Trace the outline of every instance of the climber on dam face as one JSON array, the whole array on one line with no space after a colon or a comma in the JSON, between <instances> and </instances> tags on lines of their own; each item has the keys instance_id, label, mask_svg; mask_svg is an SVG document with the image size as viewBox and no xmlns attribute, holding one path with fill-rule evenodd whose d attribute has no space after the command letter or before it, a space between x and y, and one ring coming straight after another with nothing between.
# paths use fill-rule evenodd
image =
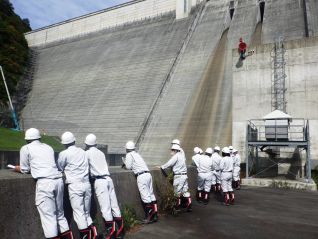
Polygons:
<instances>
[{"instance_id":1,"label":"climber on dam face","mask_svg":"<svg viewBox=\"0 0 318 239\"><path fill-rule=\"evenodd\" d=\"M247 45L243 40L241 37L239 40L238 51L240 55L240 59L243 60L247 57L245 55L246 53Z\"/></svg>"}]
</instances>

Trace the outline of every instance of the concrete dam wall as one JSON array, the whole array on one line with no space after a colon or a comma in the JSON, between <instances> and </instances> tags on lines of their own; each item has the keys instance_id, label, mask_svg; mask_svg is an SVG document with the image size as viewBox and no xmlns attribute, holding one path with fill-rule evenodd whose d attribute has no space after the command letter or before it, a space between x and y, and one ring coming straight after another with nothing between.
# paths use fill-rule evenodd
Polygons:
<instances>
[{"instance_id":1,"label":"concrete dam wall","mask_svg":"<svg viewBox=\"0 0 318 239\"><path fill-rule=\"evenodd\" d=\"M71 19L45 27L32 31L26 34L26 38L30 46L36 46L45 45L49 43L69 38L74 38L103 30L104 29L110 29L119 26L154 17L177 11L178 5L175 0L132 0L119 5L105 9L82 16ZM189 5L194 6L203 0L186 0Z\"/></svg>"},{"instance_id":2,"label":"concrete dam wall","mask_svg":"<svg viewBox=\"0 0 318 239\"><path fill-rule=\"evenodd\" d=\"M52 44L38 49L38 63L33 84L33 89L22 115L25 127L34 126L45 130L52 135L60 135L64 130L69 130L75 133L79 144L83 143L84 138L88 132L95 133L99 137L99 142L108 144L110 153L124 153L124 145L127 140L136 138L155 96L177 53L187 32L191 18L176 22L173 15L166 16L127 27L101 33L60 44Z\"/></svg>"},{"instance_id":3,"label":"concrete dam wall","mask_svg":"<svg viewBox=\"0 0 318 239\"><path fill-rule=\"evenodd\" d=\"M32 50L36 52L36 63L33 74L33 87L21 116L24 128L35 127L42 129L51 135L60 135L67 129L76 135L78 144L82 145L87 133L96 133L99 144L107 144L110 154L123 154L126 140L137 140L139 150L149 165L161 164L168 159L170 143L173 138L180 138L189 162L194 146L206 147L218 144L222 146L232 144L239 149L245 162L246 122L252 118L261 118L271 111L272 51L276 37L283 36L286 53L287 112L292 116L310 119L311 157L314 163L318 163L318 37L318 2L314 0L265 0L265 7L261 8L258 0L241 0L233 2L229 0L191 1L192 9L188 17L176 20L176 0L137 0L123 6L88 15L31 32L26 35ZM30 176L18 175L0 169L0 222L0 230L4 238L25 238L25 234L34 239L43 237L39 219L34 203L34 183ZM111 171L120 205L129 204L134 206L141 216L140 200L133 175L112 167ZM255 54L245 60L242 68L235 68L238 60L237 45L241 36L250 48L255 50ZM159 171L154 169L153 174L156 187L166 183ZM193 168L189 170L190 188L194 188L196 174ZM99 209L93 206L93 216L100 220ZM66 200L67 218L71 219L70 208ZM235 8L231 19L231 12L230 6Z\"/></svg>"},{"instance_id":4,"label":"concrete dam wall","mask_svg":"<svg viewBox=\"0 0 318 239\"><path fill-rule=\"evenodd\" d=\"M287 80L296 82L287 86L287 94L294 94L288 101L287 111L294 117L304 117L312 121L311 128L312 146L311 156L314 160L318 160L318 153L315 140L317 136L316 111L306 105L316 103L313 93L317 93L317 84L313 73L318 61L307 52L307 42L314 42L318 34L317 1L307 0L266 0L264 5L260 8L260 1L252 0L231 1L227 0L201 1L190 1L193 8L188 17L176 20L177 6L174 0L147 0L133 2L128 5L76 19L28 33L27 38L33 50L38 53L36 68L33 81L33 88L22 114L22 120L25 127L37 127L46 131L52 135L59 135L66 130L73 131L77 137L78 144L82 144L86 134L95 132L101 144L108 144L110 154L119 154L124 152L123 146L128 139L137 141L141 153L150 164L159 164L168 159L170 142L173 138L180 138L189 160L193 147L197 145L203 148L218 145L222 146L232 144L240 150L244 159L246 121L251 118L260 118L271 111L270 88L272 73L270 51L277 37L282 36L287 46L299 46L296 56L287 59ZM111 20L112 11L127 12L126 19L117 25L90 30L90 23L81 31L74 27L98 19ZM245 61L242 68L235 68L239 56L236 49L240 36L246 41L250 49L255 49L256 53ZM139 9L140 4L148 4L153 1L152 10L156 8L157 15L148 14L147 18L136 18L130 9ZM311 88L304 88L301 95L295 87L304 87L303 76L293 65L297 58L297 67L305 69L306 77L311 81ZM63 33L71 25L75 33ZM46 34L51 37L44 41L39 34ZM300 61L298 54L302 54L306 60ZM235 10L230 16L230 7Z\"/></svg>"}]
</instances>

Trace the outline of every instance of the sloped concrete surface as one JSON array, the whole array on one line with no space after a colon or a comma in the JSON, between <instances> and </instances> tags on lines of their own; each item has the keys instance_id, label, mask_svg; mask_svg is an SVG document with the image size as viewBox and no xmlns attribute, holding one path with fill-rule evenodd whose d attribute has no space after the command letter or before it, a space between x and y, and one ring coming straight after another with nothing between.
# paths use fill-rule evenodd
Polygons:
<instances>
[{"instance_id":1,"label":"sloped concrete surface","mask_svg":"<svg viewBox=\"0 0 318 239\"><path fill-rule=\"evenodd\" d=\"M191 17L176 22L173 15L165 15L160 18L148 20L128 26L102 32L65 42L53 44L37 49L38 54L37 65L33 82L33 87L26 106L23 111L22 120L25 128L34 127L42 129L51 135L59 136L66 130L73 132L77 138L79 144L83 144L85 136L89 133L96 133L99 144L108 144L110 153L123 153L126 141L135 140L154 99L181 45L191 21Z\"/></svg>"},{"instance_id":2,"label":"sloped concrete surface","mask_svg":"<svg viewBox=\"0 0 318 239\"><path fill-rule=\"evenodd\" d=\"M173 138L178 138L182 139L185 135L184 130L191 126L188 120L188 116L191 115L191 105L196 98L196 94L200 89L200 84L204 79L204 75L208 66L209 59L213 58L223 33L227 26L228 8L228 1L218 0L207 2L201 18L190 41L184 53L171 78L167 91L163 93L162 98L154 114L140 146L140 150L145 157L151 159L154 164L158 164L168 159L170 143ZM195 145L192 145L184 149L187 151L192 150ZM217 79L223 79L222 77Z\"/></svg>"}]
</instances>

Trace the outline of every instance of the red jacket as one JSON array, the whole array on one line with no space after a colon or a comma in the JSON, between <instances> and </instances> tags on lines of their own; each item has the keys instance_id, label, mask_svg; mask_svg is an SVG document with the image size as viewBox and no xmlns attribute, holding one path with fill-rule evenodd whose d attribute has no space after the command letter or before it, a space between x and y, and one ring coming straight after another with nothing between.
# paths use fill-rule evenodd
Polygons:
<instances>
[{"instance_id":1,"label":"red jacket","mask_svg":"<svg viewBox=\"0 0 318 239\"><path fill-rule=\"evenodd\" d=\"M247 46L245 42L240 42L239 45L239 50L242 51L246 50Z\"/></svg>"}]
</instances>

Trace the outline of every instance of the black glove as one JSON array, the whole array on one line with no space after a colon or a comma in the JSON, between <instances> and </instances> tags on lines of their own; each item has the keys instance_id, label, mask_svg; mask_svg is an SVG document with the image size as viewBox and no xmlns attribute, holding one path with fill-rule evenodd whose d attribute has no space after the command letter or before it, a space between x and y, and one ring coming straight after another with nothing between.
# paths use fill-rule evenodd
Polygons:
<instances>
[{"instance_id":1,"label":"black glove","mask_svg":"<svg viewBox=\"0 0 318 239\"><path fill-rule=\"evenodd\" d=\"M162 173L165 177L169 177L168 176L165 170L160 167Z\"/></svg>"},{"instance_id":2,"label":"black glove","mask_svg":"<svg viewBox=\"0 0 318 239\"><path fill-rule=\"evenodd\" d=\"M123 163L121 166L121 168L125 168L127 166Z\"/></svg>"}]
</instances>

